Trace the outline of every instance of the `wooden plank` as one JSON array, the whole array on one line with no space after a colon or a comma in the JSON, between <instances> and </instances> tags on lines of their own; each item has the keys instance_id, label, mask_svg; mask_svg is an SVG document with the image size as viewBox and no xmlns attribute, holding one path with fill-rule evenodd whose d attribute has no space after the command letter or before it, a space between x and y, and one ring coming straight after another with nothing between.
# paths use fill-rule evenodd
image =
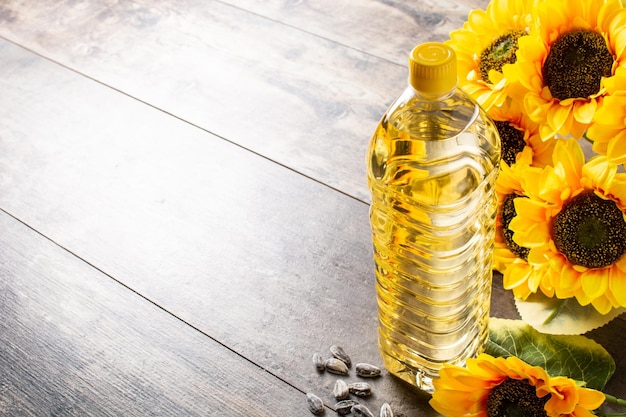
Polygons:
<instances>
[{"instance_id":1,"label":"wooden plank","mask_svg":"<svg viewBox=\"0 0 626 417\"><path fill-rule=\"evenodd\" d=\"M316 0L312 1L276 0L226 0L227 3L328 39L401 65L406 65L407 57L412 48L423 42L448 40L451 30L462 27L472 9L485 9L488 0L364 0L360 1L340 0Z\"/></svg>"},{"instance_id":2,"label":"wooden plank","mask_svg":"<svg viewBox=\"0 0 626 417\"><path fill-rule=\"evenodd\" d=\"M406 68L394 63L217 1L193 0L141 0L130 2L93 1L88 3L69 3L60 8L55 0L43 0L25 7L13 2L0 4L0 15L8 16L0 27L0 36L17 43L196 125L365 201L369 199L365 181L365 150L376 124L388 105L406 85Z\"/></svg>"},{"instance_id":3,"label":"wooden plank","mask_svg":"<svg viewBox=\"0 0 626 417\"><path fill-rule=\"evenodd\" d=\"M242 358L119 284L0 211L0 333L0 414L16 416L71 415L114 416L183 415L187 416L304 415L308 413L304 394Z\"/></svg>"}]
</instances>

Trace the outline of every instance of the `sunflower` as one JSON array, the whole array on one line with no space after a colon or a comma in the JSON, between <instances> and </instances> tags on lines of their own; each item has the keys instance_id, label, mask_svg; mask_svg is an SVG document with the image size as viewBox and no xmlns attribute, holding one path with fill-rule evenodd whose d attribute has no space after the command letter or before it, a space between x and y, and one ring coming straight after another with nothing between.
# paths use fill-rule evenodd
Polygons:
<instances>
[{"instance_id":1,"label":"sunflower","mask_svg":"<svg viewBox=\"0 0 626 417\"><path fill-rule=\"evenodd\" d=\"M605 156L597 156L585 163L584 155L577 141L566 140L556 143L553 155L553 165L542 168L540 173L525 171L524 193L527 198L518 198L514 201L515 215L507 226L513 232L513 241L528 250L527 262L536 270L525 278L519 275L504 283L518 296L527 297L526 286L533 288L529 280L540 281L542 285L538 286L546 295L563 299L575 297L581 305L591 304L602 314L608 313L611 309L626 306L626 184L626 174L617 172L616 165L609 163Z\"/></svg>"},{"instance_id":2,"label":"sunflower","mask_svg":"<svg viewBox=\"0 0 626 417\"><path fill-rule=\"evenodd\" d=\"M445 364L440 371L440 378L434 381L435 390L429 404L443 416L452 417L470 416L475 417L523 416L534 417L552 417L563 416L582 417L595 415L590 411L599 407L605 401L605 395L601 392L583 387L572 379L560 376L550 377L543 368L529 365L515 356L495 358L486 354L481 354L475 359L469 359L465 367Z\"/></svg>"},{"instance_id":3,"label":"sunflower","mask_svg":"<svg viewBox=\"0 0 626 417\"><path fill-rule=\"evenodd\" d=\"M513 233L509 226L511 221L516 215L515 200L526 197L525 189L536 182L542 170L538 167L531 167L532 159L532 151L530 147L526 147L518 156L515 164L510 166L501 160L500 173L496 185L496 192L498 199L498 205L496 221L496 231L494 245L494 254L493 269L500 271L503 275L503 288L512 290L516 297L525 299L540 288L543 293L551 297L555 294L549 276L549 265L546 259L541 257L529 262L530 249L517 244L513 237ZM533 258L538 253L534 251Z\"/></svg>"},{"instance_id":4,"label":"sunflower","mask_svg":"<svg viewBox=\"0 0 626 417\"><path fill-rule=\"evenodd\" d=\"M512 233L508 228L509 223L515 215L515 210L513 203L515 199L523 197L524 193L522 185L523 173L530 165L532 160L532 152L530 148L525 148L519 155L516 164L510 165L503 160L500 163L500 172L496 184L497 206L495 243L494 250L493 269L504 272L508 266L510 264L518 259L524 261L527 257L529 249L521 247L512 240Z\"/></svg>"},{"instance_id":5,"label":"sunflower","mask_svg":"<svg viewBox=\"0 0 626 417\"><path fill-rule=\"evenodd\" d=\"M518 40L527 35L532 19L530 12L532 2L525 0L492 0L485 10L476 9L471 11L466 22L463 27L450 33L450 40L445 42L455 50L458 61L458 67L459 85L481 105L488 111L493 105L500 106L507 97L508 80L503 76L502 67L515 62Z\"/></svg>"},{"instance_id":6,"label":"sunflower","mask_svg":"<svg viewBox=\"0 0 626 417\"><path fill-rule=\"evenodd\" d=\"M539 125L530 120L523 111L520 101L507 100L500 107L491 107L489 114L494 121L498 131L502 144L502 158L505 163L509 165L515 164L518 154L526 148L530 148L532 155L532 165L539 166L544 166L551 163L553 149L557 139L553 139L543 140L539 134Z\"/></svg>"},{"instance_id":7,"label":"sunflower","mask_svg":"<svg viewBox=\"0 0 626 417\"><path fill-rule=\"evenodd\" d=\"M553 0L538 3L534 12L537 24L531 35L519 39L516 64L503 67L503 75L509 82L524 87L515 92L523 102L524 110L533 121L540 124L540 136L545 139L558 135L580 138L593 122L596 111L602 105L606 90L605 83L612 78L623 78L626 74L615 72L618 67L626 65L626 11L619 0Z\"/></svg>"},{"instance_id":8,"label":"sunflower","mask_svg":"<svg viewBox=\"0 0 626 417\"><path fill-rule=\"evenodd\" d=\"M603 106L596 111L595 122L588 130L587 135L593 142L593 151L598 153L607 155L610 161L617 164L626 164L626 68L618 68L616 71L616 77L606 80L605 84L607 95L604 99Z\"/></svg>"}]
</instances>

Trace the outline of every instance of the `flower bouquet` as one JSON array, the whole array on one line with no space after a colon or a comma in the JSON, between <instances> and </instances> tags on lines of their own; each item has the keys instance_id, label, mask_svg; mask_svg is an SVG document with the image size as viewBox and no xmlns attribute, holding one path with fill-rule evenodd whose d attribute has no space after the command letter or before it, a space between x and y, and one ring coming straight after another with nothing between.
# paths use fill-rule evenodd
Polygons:
<instances>
[{"instance_id":1,"label":"flower bouquet","mask_svg":"<svg viewBox=\"0 0 626 417\"><path fill-rule=\"evenodd\" d=\"M497 186L499 206L494 268L502 273L504 287L513 291L516 299L525 300L534 295L549 299L572 300L580 306L590 306L608 321L626 307L626 179L623 167L626 162L626 11L620 0L493 0L486 9L472 11L463 28L452 32L448 44L456 51L459 62L459 80L461 87L489 112L496 124L502 140L501 172ZM570 333L581 333L591 329L575 328Z\"/></svg>"},{"instance_id":2,"label":"flower bouquet","mask_svg":"<svg viewBox=\"0 0 626 417\"><path fill-rule=\"evenodd\" d=\"M501 273L504 288L513 292L523 322L492 320L488 352L463 367L445 366L430 404L445 416L498 416L513 415L536 416L588 416L605 401L626 404L600 392L616 367L605 349L580 334L604 325L626 310L626 59L626 10L620 0L492 0L484 10L473 10L462 28L451 32L448 42L457 54L460 86L490 113L502 140L502 158L496 190L498 197L497 229L495 242L494 269ZM560 347L547 356L543 349L556 343ZM600 370L601 377L589 375L589 367ZM508 335L504 347L497 342L503 334ZM585 357L591 351L593 358Z\"/></svg>"}]
</instances>

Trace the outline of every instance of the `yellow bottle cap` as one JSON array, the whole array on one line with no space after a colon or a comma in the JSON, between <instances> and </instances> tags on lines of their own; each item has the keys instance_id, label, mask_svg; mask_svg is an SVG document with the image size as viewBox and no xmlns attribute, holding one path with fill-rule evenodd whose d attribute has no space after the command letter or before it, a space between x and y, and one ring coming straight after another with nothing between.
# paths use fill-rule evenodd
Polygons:
<instances>
[{"instance_id":1,"label":"yellow bottle cap","mask_svg":"<svg viewBox=\"0 0 626 417\"><path fill-rule=\"evenodd\" d=\"M457 81L457 66L456 55L453 49L443 43L435 42L428 42L417 46L413 49L409 57L409 82L414 89L421 93L431 95L438 95L447 93L455 88Z\"/></svg>"}]
</instances>

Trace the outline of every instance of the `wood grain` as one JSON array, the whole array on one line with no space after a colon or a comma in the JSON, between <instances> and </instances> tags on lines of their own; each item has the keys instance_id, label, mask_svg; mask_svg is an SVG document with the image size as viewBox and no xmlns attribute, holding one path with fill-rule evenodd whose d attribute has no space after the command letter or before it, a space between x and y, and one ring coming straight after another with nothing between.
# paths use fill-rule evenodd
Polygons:
<instances>
[{"instance_id":1,"label":"wood grain","mask_svg":"<svg viewBox=\"0 0 626 417\"><path fill-rule=\"evenodd\" d=\"M3 15L12 16L0 25L0 35L77 71L300 172L365 201L370 198L365 183L364 155L367 144L377 122L388 105L406 85L406 67L303 31L216 1L185 0L180 2L145 0L129 2L90 2L88 8L82 2L64 2L61 7L56 0L43 0L24 9L10 3L2 3Z\"/></svg>"},{"instance_id":2,"label":"wood grain","mask_svg":"<svg viewBox=\"0 0 626 417\"><path fill-rule=\"evenodd\" d=\"M301 415L308 413L304 394L279 380L152 304L0 211L0 316L0 414L7 416L87 416L113 416L182 415L188 416Z\"/></svg>"},{"instance_id":3,"label":"wood grain","mask_svg":"<svg viewBox=\"0 0 626 417\"><path fill-rule=\"evenodd\" d=\"M315 0L311 1L295 0L225 0L226 3L314 34L319 36L384 59L402 66L406 66L408 53L418 44L431 41L443 41L449 38L449 32L462 26L471 10L486 7L488 0L427 0L423 1L403 0L366 0L357 2L348 0Z\"/></svg>"}]
</instances>

